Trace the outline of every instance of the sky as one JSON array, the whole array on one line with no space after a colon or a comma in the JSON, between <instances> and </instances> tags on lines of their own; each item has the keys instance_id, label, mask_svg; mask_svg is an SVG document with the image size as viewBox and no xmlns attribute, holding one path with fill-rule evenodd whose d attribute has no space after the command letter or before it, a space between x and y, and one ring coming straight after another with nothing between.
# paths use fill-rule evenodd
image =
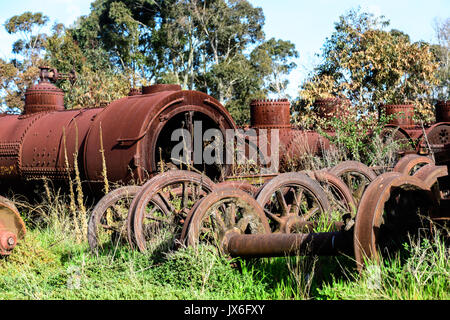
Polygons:
<instances>
[{"instance_id":1,"label":"sky","mask_svg":"<svg viewBox=\"0 0 450 320\"><path fill-rule=\"evenodd\" d=\"M290 84L287 91L292 96L296 96L299 87L305 79L307 74L318 60L315 54L319 53L327 37L331 35L334 29L334 24L340 16L352 9L360 6L364 11L368 11L378 15L383 15L390 20L390 28L394 28L402 31L409 35L412 41L425 41L436 44L436 35L433 27L435 19L443 20L450 17L450 0L248 0L255 6L262 8L265 16L265 22L264 29L267 39L272 38L288 40L295 44L300 57L296 60L297 68L290 74ZM35 12L42 12L50 18L49 28L55 21L69 26L81 15L89 15L91 0L20 0L13 2L9 0L0 0L0 23L3 25L6 20L12 16L28 11ZM11 47L15 37L8 35L2 26L0 30L0 58L6 59L10 57Z\"/></svg>"}]
</instances>

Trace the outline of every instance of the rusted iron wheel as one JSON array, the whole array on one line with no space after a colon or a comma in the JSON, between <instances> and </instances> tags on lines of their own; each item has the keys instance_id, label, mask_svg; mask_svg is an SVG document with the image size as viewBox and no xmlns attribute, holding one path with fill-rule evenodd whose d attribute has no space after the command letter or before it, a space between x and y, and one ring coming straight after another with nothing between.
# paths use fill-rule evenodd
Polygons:
<instances>
[{"instance_id":1,"label":"rusted iron wheel","mask_svg":"<svg viewBox=\"0 0 450 320\"><path fill-rule=\"evenodd\" d=\"M270 233L270 228L262 207L257 202L253 197L244 191L238 189L226 188L220 188L213 191L197 203L191 219L187 228L186 238L186 243L191 246L196 246L200 244L212 245L217 247L221 253L226 244L226 235L231 233L246 234L265 234Z\"/></svg>"},{"instance_id":2,"label":"rusted iron wheel","mask_svg":"<svg viewBox=\"0 0 450 320\"><path fill-rule=\"evenodd\" d=\"M300 172L290 172L281 174L264 184L256 197L257 202L263 207L264 211L268 218L270 227L272 232L290 233L293 232L305 232L306 223L316 221L325 218L325 221L329 221L331 217L330 206L327 195L318 182L312 179L305 174Z\"/></svg>"},{"instance_id":3,"label":"rusted iron wheel","mask_svg":"<svg viewBox=\"0 0 450 320\"><path fill-rule=\"evenodd\" d=\"M0 256L10 255L12 251L15 247L17 243L17 241L21 239L25 236L26 232L25 224L20 215L15 204L6 198L0 196Z\"/></svg>"},{"instance_id":4,"label":"rusted iron wheel","mask_svg":"<svg viewBox=\"0 0 450 320\"><path fill-rule=\"evenodd\" d=\"M336 211L344 215L348 215L352 218L354 218L356 214L357 207L354 199L352 193L349 188L340 178L333 174L324 170L318 170L312 172L312 177L320 183L322 187L326 192L328 196L331 208L331 209Z\"/></svg>"},{"instance_id":5,"label":"rusted iron wheel","mask_svg":"<svg viewBox=\"0 0 450 320\"><path fill-rule=\"evenodd\" d=\"M128 236L129 242L137 246L141 252L147 252L148 248L148 242L154 240L169 246L173 245L174 239L179 238L183 225L192 206L200 199L209 193L215 188L215 184L210 179L203 175L191 171L177 170L173 170L157 175L144 184L140 192L136 196L131 205L127 223L128 225ZM160 210L152 204L156 199L164 204L165 210Z\"/></svg>"},{"instance_id":6,"label":"rusted iron wheel","mask_svg":"<svg viewBox=\"0 0 450 320\"><path fill-rule=\"evenodd\" d=\"M432 164L434 163L432 159L428 157L414 154L408 154L410 155L406 155L399 160L396 164L393 169L393 171L402 173L403 174L410 175L414 174L414 172L422 166L428 164Z\"/></svg>"},{"instance_id":7,"label":"rusted iron wheel","mask_svg":"<svg viewBox=\"0 0 450 320\"><path fill-rule=\"evenodd\" d=\"M94 208L90 217L88 224L88 243L93 253L98 254L99 250L103 250L109 248L116 248L120 242L126 241L127 237L127 224L126 224L129 208L133 199L137 193L141 190L141 186L123 186L112 191L103 196ZM163 204L159 201L159 207L164 208Z\"/></svg>"},{"instance_id":8,"label":"rusted iron wheel","mask_svg":"<svg viewBox=\"0 0 450 320\"><path fill-rule=\"evenodd\" d=\"M358 204L366 188L372 180L373 181L377 176L376 173L371 169L362 163L355 161L345 161L340 163L327 171L341 178L351 191L356 204Z\"/></svg>"},{"instance_id":9,"label":"rusted iron wheel","mask_svg":"<svg viewBox=\"0 0 450 320\"><path fill-rule=\"evenodd\" d=\"M253 196L258 192L258 187L255 186L244 180L229 180L218 183L216 186L218 188L231 188L243 190Z\"/></svg>"},{"instance_id":10,"label":"rusted iron wheel","mask_svg":"<svg viewBox=\"0 0 450 320\"><path fill-rule=\"evenodd\" d=\"M404 243L408 241L410 236L415 236L419 230L423 230L424 226L422 219L425 216L429 216L436 207L436 200L426 184L418 178L396 172L387 172L377 177L367 188L361 199L356 217L354 232L354 251L358 270L362 270L368 260L380 261L380 257L394 257L397 252L402 249Z\"/></svg>"},{"instance_id":11,"label":"rusted iron wheel","mask_svg":"<svg viewBox=\"0 0 450 320\"><path fill-rule=\"evenodd\" d=\"M449 122L445 122L443 123L438 123L432 126L426 131L428 143L433 147L433 145L442 145L450 143L450 124Z\"/></svg>"}]
</instances>

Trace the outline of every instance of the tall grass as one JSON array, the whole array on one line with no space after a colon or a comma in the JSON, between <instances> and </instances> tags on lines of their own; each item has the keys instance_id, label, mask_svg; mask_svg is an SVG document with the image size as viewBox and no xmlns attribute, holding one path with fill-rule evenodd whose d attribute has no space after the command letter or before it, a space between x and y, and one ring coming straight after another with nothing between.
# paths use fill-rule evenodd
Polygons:
<instances>
[{"instance_id":1,"label":"tall grass","mask_svg":"<svg viewBox=\"0 0 450 320\"><path fill-rule=\"evenodd\" d=\"M340 279L334 278L332 282L324 285L318 292L318 297L322 299L336 299L393 300L448 300L450 296L450 267L448 262L450 251L446 245L439 231L435 231L433 239L421 238L413 239L403 245L407 256L397 254L391 257L382 259L381 263L368 262L361 273L352 273L347 275L347 279Z\"/></svg>"}]
</instances>

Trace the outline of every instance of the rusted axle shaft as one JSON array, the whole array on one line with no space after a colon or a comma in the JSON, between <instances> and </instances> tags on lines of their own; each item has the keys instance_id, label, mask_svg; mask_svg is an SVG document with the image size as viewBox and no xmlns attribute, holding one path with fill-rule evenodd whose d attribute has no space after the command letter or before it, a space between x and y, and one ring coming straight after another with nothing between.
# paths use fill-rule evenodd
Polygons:
<instances>
[{"instance_id":1,"label":"rusted axle shaft","mask_svg":"<svg viewBox=\"0 0 450 320\"><path fill-rule=\"evenodd\" d=\"M316 255L331 256L343 254L352 255L353 249L352 232L338 231L336 232L310 233L304 233L288 234L284 233L262 234L243 234L231 233L227 235L223 243L224 247L224 251L233 257L279 257L297 255Z\"/></svg>"}]
</instances>

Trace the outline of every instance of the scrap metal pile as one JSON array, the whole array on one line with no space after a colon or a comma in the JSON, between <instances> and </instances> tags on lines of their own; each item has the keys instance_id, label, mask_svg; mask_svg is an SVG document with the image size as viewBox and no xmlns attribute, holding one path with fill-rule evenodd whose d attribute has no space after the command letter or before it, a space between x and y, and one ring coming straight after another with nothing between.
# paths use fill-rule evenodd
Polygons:
<instances>
[{"instance_id":1,"label":"scrap metal pile","mask_svg":"<svg viewBox=\"0 0 450 320\"><path fill-rule=\"evenodd\" d=\"M101 191L107 172L107 179L125 185L104 195L92 211L88 231L89 244L94 252L125 241L134 248L146 252L153 244L152 239L159 237L167 246L213 244L222 252L231 256L252 257L283 256L291 254L354 255L359 269L366 259L375 259L401 245L408 233L416 232L424 226L423 216L428 218L427 223L445 223L449 218L450 185L448 171L450 164L450 105L442 102L436 108L436 123L427 128L415 125L412 119L413 106L400 106L404 118L392 120L385 128L385 134L391 134L396 140L412 142L402 151L400 161L392 168L387 168L381 174L359 162L347 161L323 170L237 176L231 164L220 165L180 161L173 165L173 151L178 142L172 140L174 130L183 129L188 133L191 156L184 159L195 159L194 151L198 133L204 138L213 129L226 135L227 130L239 131L230 114L218 101L202 92L182 90L178 85L155 85L132 90L128 96L113 102L104 108L64 110L64 93L50 82L65 76L52 69L42 67L40 76L41 81L27 90L24 113L20 115L0 115L0 186L21 190L27 181L45 178L63 182L77 170L93 194ZM282 163L307 153L318 157L331 146L329 141L314 130L300 130L291 127L289 100L255 100L250 104L251 126L258 138L265 137L269 142L276 131L280 143L276 151L265 155L271 162L277 156ZM9 254L26 230L16 208L8 200L0 198L0 255ZM325 118L345 114L346 101L332 99L317 101L317 113ZM394 106L385 106L386 114L398 114ZM244 139L248 150L254 148L247 135ZM227 152L225 144L221 152Z\"/></svg>"}]
</instances>

